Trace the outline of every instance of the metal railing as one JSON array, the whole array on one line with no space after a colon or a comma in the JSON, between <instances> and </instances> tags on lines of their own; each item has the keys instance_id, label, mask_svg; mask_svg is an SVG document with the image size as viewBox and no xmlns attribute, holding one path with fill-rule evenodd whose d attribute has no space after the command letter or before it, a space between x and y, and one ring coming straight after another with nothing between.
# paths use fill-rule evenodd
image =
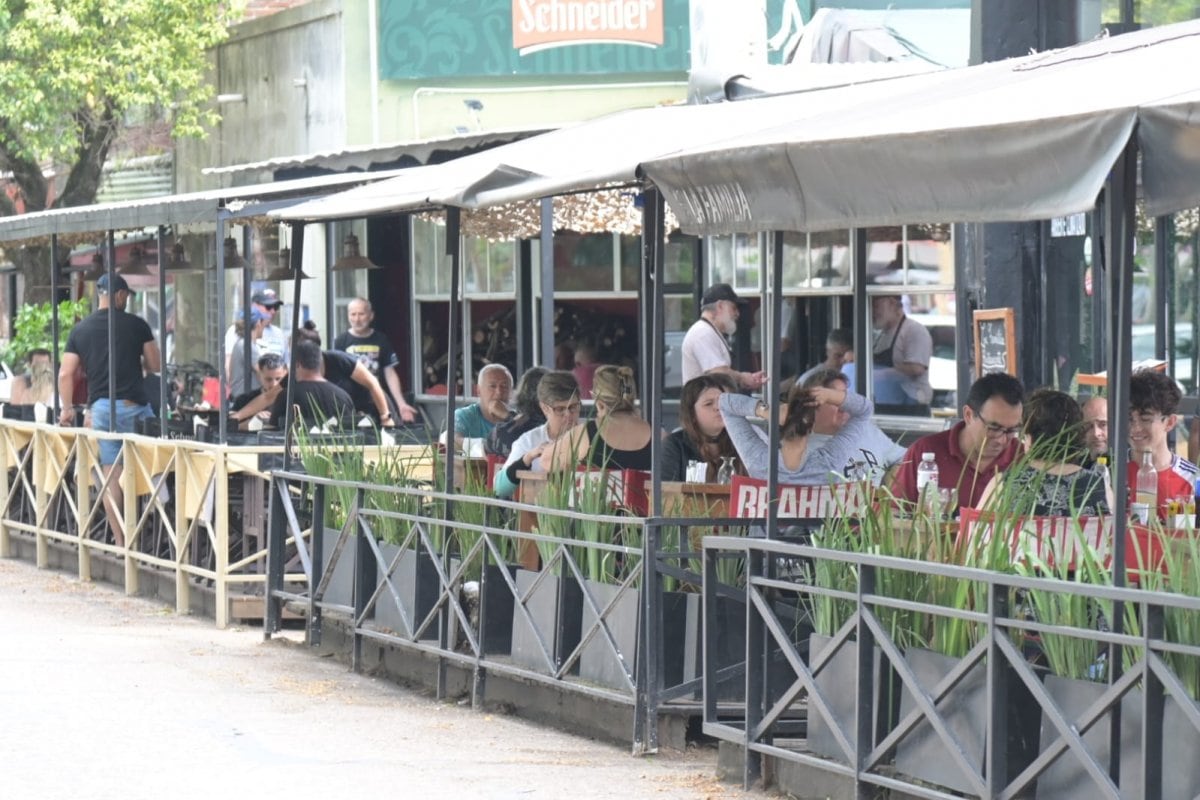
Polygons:
<instances>
[{"instance_id":1,"label":"metal railing","mask_svg":"<svg viewBox=\"0 0 1200 800\"><path fill-rule=\"evenodd\" d=\"M439 661L437 696L447 693L445 666L452 663L469 671L473 707L486 703L487 675L506 675L633 707L634 752L655 751L659 713L700 712L700 552L680 536L686 525L712 526L714 519L651 520L614 513L609 517L435 490L431 485L371 486L299 473L275 472L272 480L269 529L267 638L279 630L285 605L293 602L307 609L309 644L320 644L324 614L332 610L347 616L352 633L351 663L361 669L363 642L376 641L432 655ZM304 580L292 588L283 584L282 564L299 562ZM580 538L587 525L604 527L616 537ZM530 531L516 527L521 513L538 520ZM603 563L604 580L597 580L597 563Z\"/></svg>"},{"instance_id":2,"label":"metal railing","mask_svg":"<svg viewBox=\"0 0 1200 800\"><path fill-rule=\"evenodd\" d=\"M1164 757L1164 743L1194 754L1200 746L1200 709L1171 662L1200 664L1200 642L1171 640L1163 620L1200 614L1200 598L1006 574L921 561L839 552L779 541L713 536L703 542L705 578L714 577L718 560L737 555L745 565L745 595L748 608L745 714L719 713L711 691L705 691L704 733L744 747L746 784L758 779L766 755L843 777L861 797L886 788L929 799L970 795L991 798L1064 797L1066 785L1088 797L1180 797L1164 787L1185 762L1184 777L1195 780L1193 760ZM1037 663L1037 640L1051 636L1093 643L1105 681L1095 683L1084 701L1063 702ZM930 678L913 642L899 641L897 619L906 614L929 615L973 628L975 641L961 657L949 659ZM1035 592L1050 592L1120 609L1139 624L1140 635L1111 633L1102 626L1084 627L1038 621L1021 599ZM781 597L812 609L815 603L842 603L847 615L822 648L798 635L777 614ZM888 587L905 575L969 585L967 607L953 607L889 593ZM853 587L825 588L797 577L813 570L783 572L786 565L823 562L845 565ZM807 737L790 736L780 725L799 706L807 713ZM945 778L917 778L904 770L923 761L940 763ZM717 591L705 580L706 635L714 628ZM968 700L979 700L977 710L966 711ZM1170 738L1164 738L1164 725L1172 724ZM715 675L706 668L707 689ZM978 723L972 734L964 723Z\"/></svg>"}]
</instances>

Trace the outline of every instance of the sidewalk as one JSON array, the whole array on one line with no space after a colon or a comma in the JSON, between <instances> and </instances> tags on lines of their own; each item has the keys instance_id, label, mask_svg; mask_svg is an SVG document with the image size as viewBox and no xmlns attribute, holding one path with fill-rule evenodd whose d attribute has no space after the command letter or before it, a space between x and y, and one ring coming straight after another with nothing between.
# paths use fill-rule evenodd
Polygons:
<instances>
[{"instance_id":1,"label":"sidewalk","mask_svg":"<svg viewBox=\"0 0 1200 800\"><path fill-rule=\"evenodd\" d=\"M355 674L332 659L317 657L304 648L299 630L265 643L259 628L216 629L209 620L181 617L161 605L14 560L0 561L0 796L8 798L140 798L287 797L291 800L361 797L440 798L600 798L686 800L764 797L715 782L715 749L637 759L621 748L577 738L511 718L440 703L389 683Z\"/></svg>"}]
</instances>

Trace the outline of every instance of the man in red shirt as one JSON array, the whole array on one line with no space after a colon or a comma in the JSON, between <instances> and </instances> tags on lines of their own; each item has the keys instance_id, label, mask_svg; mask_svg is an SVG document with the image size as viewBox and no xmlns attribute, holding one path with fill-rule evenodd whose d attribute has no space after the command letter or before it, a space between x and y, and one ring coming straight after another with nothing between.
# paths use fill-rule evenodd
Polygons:
<instances>
[{"instance_id":1,"label":"man in red shirt","mask_svg":"<svg viewBox=\"0 0 1200 800\"><path fill-rule=\"evenodd\" d=\"M969 390L960 421L948 430L920 438L909 447L900 463L891 489L897 499L913 503L917 502L917 467L924 453L932 452L938 467L939 488L957 489L959 507L975 507L988 483L995 474L1007 468L1018 452L1023 410L1023 386L1017 378L1003 373L991 373L975 381Z\"/></svg>"},{"instance_id":2,"label":"man in red shirt","mask_svg":"<svg viewBox=\"0 0 1200 800\"><path fill-rule=\"evenodd\" d=\"M1167 504L1172 499L1194 497L1196 479L1200 476L1196 465L1172 452L1168 442L1168 435L1178 422L1176 412L1181 398L1181 392L1174 380L1165 373L1152 370L1142 370L1132 375L1130 383L1130 459L1127 465L1129 493L1131 498L1136 490L1136 476L1145 451L1150 451L1158 477L1157 497L1159 518L1165 520Z\"/></svg>"}]
</instances>

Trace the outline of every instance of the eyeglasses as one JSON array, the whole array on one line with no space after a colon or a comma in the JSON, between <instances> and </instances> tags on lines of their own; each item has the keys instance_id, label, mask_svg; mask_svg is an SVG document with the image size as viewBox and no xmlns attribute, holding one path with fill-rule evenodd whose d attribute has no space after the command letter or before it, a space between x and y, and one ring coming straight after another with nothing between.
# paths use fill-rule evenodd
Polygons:
<instances>
[{"instance_id":1,"label":"eyeglasses","mask_svg":"<svg viewBox=\"0 0 1200 800\"><path fill-rule=\"evenodd\" d=\"M1148 428L1165 419L1165 415L1155 414L1142 414L1138 415L1130 415L1129 422L1131 428L1135 427Z\"/></svg>"},{"instance_id":2,"label":"eyeglasses","mask_svg":"<svg viewBox=\"0 0 1200 800\"><path fill-rule=\"evenodd\" d=\"M549 405L546 406L552 413L558 416L564 416L581 413L581 403L570 403L572 404L555 406Z\"/></svg>"},{"instance_id":3,"label":"eyeglasses","mask_svg":"<svg viewBox=\"0 0 1200 800\"><path fill-rule=\"evenodd\" d=\"M985 426L986 434L989 438L1011 438L1020 434L1021 430L1021 426L1008 427L1004 427L996 423L990 422L977 413L976 418Z\"/></svg>"}]
</instances>

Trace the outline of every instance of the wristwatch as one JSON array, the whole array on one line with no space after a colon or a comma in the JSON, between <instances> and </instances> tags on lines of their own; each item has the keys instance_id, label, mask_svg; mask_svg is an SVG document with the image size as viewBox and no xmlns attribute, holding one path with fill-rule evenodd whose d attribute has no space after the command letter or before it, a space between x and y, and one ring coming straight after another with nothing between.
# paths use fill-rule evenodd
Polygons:
<instances>
[{"instance_id":1,"label":"wristwatch","mask_svg":"<svg viewBox=\"0 0 1200 800\"><path fill-rule=\"evenodd\" d=\"M761 400L756 404L755 413L756 416L765 416L769 411L769 405Z\"/></svg>"}]
</instances>

